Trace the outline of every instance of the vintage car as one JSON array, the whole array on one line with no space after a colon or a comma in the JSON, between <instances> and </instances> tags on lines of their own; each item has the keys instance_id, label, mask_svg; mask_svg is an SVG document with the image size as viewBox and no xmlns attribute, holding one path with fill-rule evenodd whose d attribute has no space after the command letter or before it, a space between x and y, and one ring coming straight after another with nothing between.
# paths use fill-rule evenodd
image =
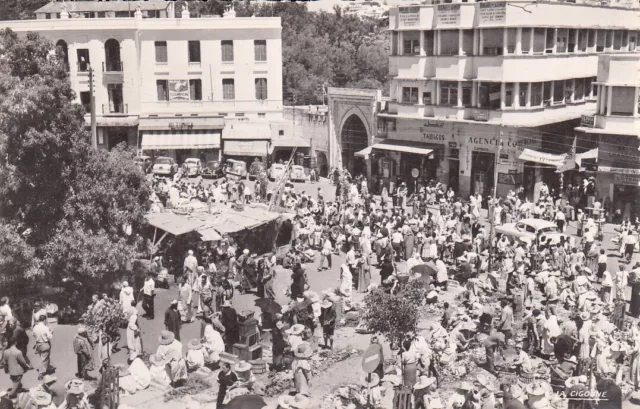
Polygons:
<instances>
[{"instance_id":1,"label":"vintage car","mask_svg":"<svg viewBox=\"0 0 640 409\"><path fill-rule=\"evenodd\" d=\"M231 177L235 179L246 179L248 174L247 170L247 166L246 162L232 159L228 159L226 163L225 175L228 177Z\"/></svg>"},{"instance_id":2,"label":"vintage car","mask_svg":"<svg viewBox=\"0 0 640 409\"><path fill-rule=\"evenodd\" d=\"M201 160L197 158L187 158L183 164L183 168L185 169L185 175L188 176L198 176L201 174L202 168Z\"/></svg>"},{"instance_id":3,"label":"vintage car","mask_svg":"<svg viewBox=\"0 0 640 409\"><path fill-rule=\"evenodd\" d=\"M293 181L301 182L305 182L307 179L305 172L304 167L299 165L292 165L290 175L290 180Z\"/></svg>"},{"instance_id":4,"label":"vintage car","mask_svg":"<svg viewBox=\"0 0 640 409\"><path fill-rule=\"evenodd\" d=\"M153 166L153 162L150 156L136 156L134 159L136 166L140 168L145 174L151 172Z\"/></svg>"},{"instance_id":5,"label":"vintage car","mask_svg":"<svg viewBox=\"0 0 640 409\"><path fill-rule=\"evenodd\" d=\"M534 218L520 220L514 223L508 223L495 228L496 232L518 241L529 243L535 242L536 238L546 241L551 238L551 244L556 244L560 242L560 237L564 235L558 231L555 223L541 219L532 219Z\"/></svg>"},{"instance_id":6,"label":"vintage car","mask_svg":"<svg viewBox=\"0 0 640 409\"><path fill-rule=\"evenodd\" d=\"M216 160L208 161L205 166L202 170L202 178L217 178L222 177L224 173L223 171L221 162Z\"/></svg>"},{"instance_id":7,"label":"vintage car","mask_svg":"<svg viewBox=\"0 0 640 409\"><path fill-rule=\"evenodd\" d=\"M155 159L152 170L153 174L158 175L169 176L173 176L178 170L178 166L174 159L169 157L159 157Z\"/></svg>"},{"instance_id":8,"label":"vintage car","mask_svg":"<svg viewBox=\"0 0 640 409\"><path fill-rule=\"evenodd\" d=\"M286 165L282 164L273 164L270 168L268 173L269 179L273 180L277 180L281 178L284 174L286 170Z\"/></svg>"}]
</instances>

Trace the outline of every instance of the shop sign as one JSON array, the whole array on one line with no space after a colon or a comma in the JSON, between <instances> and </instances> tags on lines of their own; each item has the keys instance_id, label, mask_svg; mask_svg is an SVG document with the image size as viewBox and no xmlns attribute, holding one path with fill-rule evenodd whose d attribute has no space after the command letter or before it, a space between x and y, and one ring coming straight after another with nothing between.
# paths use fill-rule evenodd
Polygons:
<instances>
[{"instance_id":1,"label":"shop sign","mask_svg":"<svg viewBox=\"0 0 640 409\"><path fill-rule=\"evenodd\" d=\"M604 166L600 166L599 165L598 170L604 172L609 172L618 174L635 175L640 175L640 169L624 168L610 167Z\"/></svg>"},{"instance_id":2,"label":"shop sign","mask_svg":"<svg viewBox=\"0 0 640 409\"><path fill-rule=\"evenodd\" d=\"M419 13L420 7L399 7L399 27L414 27L419 26L420 18Z\"/></svg>"},{"instance_id":3,"label":"shop sign","mask_svg":"<svg viewBox=\"0 0 640 409\"><path fill-rule=\"evenodd\" d=\"M473 119L476 121L481 121L485 122L488 121L489 117L489 110L475 110L473 113Z\"/></svg>"},{"instance_id":4,"label":"shop sign","mask_svg":"<svg viewBox=\"0 0 640 409\"><path fill-rule=\"evenodd\" d=\"M453 149L457 148L457 143L455 142L449 142L448 146Z\"/></svg>"},{"instance_id":5,"label":"shop sign","mask_svg":"<svg viewBox=\"0 0 640 409\"><path fill-rule=\"evenodd\" d=\"M168 80L169 92L169 101L189 101L189 85L187 80Z\"/></svg>"},{"instance_id":6,"label":"shop sign","mask_svg":"<svg viewBox=\"0 0 640 409\"><path fill-rule=\"evenodd\" d=\"M598 162L599 168L602 166L616 166L621 163L628 164L636 164L636 167L640 167L640 153L638 149L639 142L637 137L633 136L613 135L601 135L600 138L598 153Z\"/></svg>"},{"instance_id":7,"label":"shop sign","mask_svg":"<svg viewBox=\"0 0 640 409\"><path fill-rule=\"evenodd\" d=\"M503 152L501 153L514 155L521 151L527 146L535 145L537 141L531 138L513 139L502 139L502 141L497 137L490 138L484 137L469 136L466 140L468 145L471 146L473 151L488 152L496 152L499 145L502 146Z\"/></svg>"},{"instance_id":8,"label":"shop sign","mask_svg":"<svg viewBox=\"0 0 640 409\"><path fill-rule=\"evenodd\" d=\"M620 185L633 186L640 186L640 174L620 174L616 173L614 176L614 184Z\"/></svg>"},{"instance_id":9,"label":"shop sign","mask_svg":"<svg viewBox=\"0 0 640 409\"><path fill-rule=\"evenodd\" d=\"M437 6L436 17L438 26L445 25L459 25L460 21L460 17L461 9L460 4L441 4Z\"/></svg>"},{"instance_id":10,"label":"shop sign","mask_svg":"<svg viewBox=\"0 0 640 409\"><path fill-rule=\"evenodd\" d=\"M505 22L506 18L506 1L495 1L493 2L483 2L479 4L479 21L482 25L482 23L498 23Z\"/></svg>"},{"instance_id":11,"label":"shop sign","mask_svg":"<svg viewBox=\"0 0 640 409\"><path fill-rule=\"evenodd\" d=\"M193 129L194 125L193 123L185 122L172 122L167 126L172 130L189 130Z\"/></svg>"},{"instance_id":12,"label":"shop sign","mask_svg":"<svg viewBox=\"0 0 640 409\"><path fill-rule=\"evenodd\" d=\"M396 127L396 131L392 138L394 139L446 145L451 142L455 142L455 137L453 131L453 126L451 122L440 121L436 120L424 120L420 121L416 120L398 120Z\"/></svg>"},{"instance_id":13,"label":"shop sign","mask_svg":"<svg viewBox=\"0 0 640 409\"><path fill-rule=\"evenodd\" d=\"M592 116L582 115L581 118L580 126L583 127L595 128L595 116Z\"/></svg>"}]
</instances>

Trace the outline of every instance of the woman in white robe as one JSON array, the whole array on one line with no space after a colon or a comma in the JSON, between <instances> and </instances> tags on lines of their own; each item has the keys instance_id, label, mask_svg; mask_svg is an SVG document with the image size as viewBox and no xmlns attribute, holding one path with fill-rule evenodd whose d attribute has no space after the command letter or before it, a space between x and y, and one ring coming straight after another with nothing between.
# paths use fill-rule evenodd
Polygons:
<instances>
[{"instance_id":1,"label":"woman in white robe","mask_svg":"<svg viewBox=\"0 0 640 409\"><path fill-rule=\"evenodd\" d=\"M224 352L225 348L224 342L220 333L215 330L211 324L206 324L204 332L204 342L203 342L205 362L207 364L214 364L220 362L220 353Z\"/></svg>"},{"instance_id":2,"label":"woman in white robe","mask_svg":"<svg viewBox=\"0 0 640 409\"><path fill-rule=\"evenodd\" d=\"M138 313L136 309L135 311L131 316L128 323L127 330L127 347L130 354L135 352L138 356L142 355L142 346L140 334L140 328L138 325Z\"/></svg>"},{"instance_id":3,"label":"woman in white robe","mask_svg":"<svg viewBox=\"0 0 640 409\"><path fill-rule=\"evenodd\" d=\"M352 274L347 264L342 264L341 266L340 285L339 289L341 294L347 297L350 297L352 293L353 281Z\"/></svg>"}]
</instances>

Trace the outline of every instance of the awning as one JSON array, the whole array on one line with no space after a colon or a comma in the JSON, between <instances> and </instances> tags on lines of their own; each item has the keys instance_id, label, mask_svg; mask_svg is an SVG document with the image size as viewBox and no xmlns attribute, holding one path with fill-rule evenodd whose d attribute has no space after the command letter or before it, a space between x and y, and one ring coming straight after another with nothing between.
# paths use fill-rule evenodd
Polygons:
<instances>
[{"instance_id":1,"label":"awning","mask_svg":"<svg viewBox=\"0 0 640 409\"><path fill-rule=\"evenodd\" d=\"M548 153L540 152L530 149L524 149L519 158L520 160L533 162L552 166L559 167L563 166L566 157L566 153L561 155Z\"/></svg>"},{"instance_id":2,"label":"awning","mask_svg":"<svg viewBox=\"0 0 640 409\"><path fill-rule=\"evenodd\" d=\"M271 140L271 129L268 122L239 122L228 122L223 131L223 139L226 140L230 139L235 140Z\"/></svg>"},{"instance_id":3,"label":"awning","mask_svg":"<svg viewBox=\"0 0 640 409\"><path fill-rule=\"evenodd\" d=\"M391 151L408 153L417 154L428 155L432 153L434 150L420 145L419 143L393 140L389 140L374 145L369 148L375 149Z\"/></svg>"},{"instance_id":4,"label":"awning","mask_svg":"<svg viewBox=\"0 0 640 409\"><path fill-rule=\"evenodd\" d=\"M236 156L253 156L264 157L268 156L268 141L260 141L228 140L224 140L224 149L223 151L225 155Z\"/></svg>"},{"instance_id":5,"label":"awning","mask_svg":"<svg viewBox=\"0 0 640 409\"><path fill-rule=\"evenodd\" d=\"M190 116L186 117L177 117L176 116L163 118L158 117L148 118L139 118L139 130L145 131L152 130L174 130L179 131L208 130L221 130L225 127L224 117L194 117Z\"/></svg>"},{"instance_id":6,"label":"awning","mask_svg":"<svg viewBox=\"0 0 640 409\"><path fill-rule=\"evenodd\" d=\"M363 149L362 150L355 153L354 156L358 157L362 157L366 159L371 153L373 147L371 146L368 147Z\"/></svg>"},{"instance_id":7,"label":"awning","mask_svg":"<svg viewBox=\"0 0 640 409\"><path fill-rule=\"evenodd\" d=\"M100 127L131 127L138 126L139 122L138 116L97 116L96 119L96 125ZM85 122L89 127L91 123L90 117L86 115Z\"/></svg>"},{"instance_id":8,"label":"awning","mask_svg":"<svg viewBox=\"0 0 640 409\"><path fill-rule=\"evenodd\" d=\"M222 240L222 238L218 232L213 228L211 227L210 227L202 229L196 231L201 236L201 240L206 242L207 241L217 241Z\"/></svg>"},{"instance_id":9,"label":"awning","mask_svg":"<svg viewBox=\"0 0 640 409\"><path fill-rule=\"evenodd\" d=\"M221 136L220 131L212 130L200 130L202 131L180 132L164 132L160 131L154 132L143 132L141 146L142 150L156 150L171 149L219 149L221 144Z\"/></svg>"},{"instance_id":10,"label":"awning","mask_svg":"<svg viewBox=\"0 0 640 409\"><path fill-rule=\"evenodd\" d=\"M295 147L306 148L310 147L310 142L303 138L299 137L291 137L287 138L282 138L272 139L272 147Z\"/></svg>"},{"instance_id":11,"label":"awning","mask_svg":"<svg viewBox=\"0 0 640 409\"><path fill-rule=\"evenodd\" d=\"M165 231L175 236L178 236L195 230L204 225L204 221L188 219L182 216L166 212L168 213L151 213L147 215L147 221L152 226Z\"/></svg>"}]
</instances>

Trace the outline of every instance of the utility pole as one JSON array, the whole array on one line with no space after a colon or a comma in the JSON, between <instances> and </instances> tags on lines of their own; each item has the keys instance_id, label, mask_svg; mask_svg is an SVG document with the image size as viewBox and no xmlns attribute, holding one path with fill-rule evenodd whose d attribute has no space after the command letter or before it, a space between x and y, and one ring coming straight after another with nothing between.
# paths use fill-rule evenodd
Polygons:
<instances>
[{"instance_id":1,"label":"utility pole","mask_svg":"<svg viewBox=\"0 0 640 409\"><path fill-rule=\"evenodd\" d=\"M95 102L94 89L94 73L93 68L89 65L90 99L90 105L91 111L90 109L91 125L91 140L92 148L96 150L98 149L97 136L96 110Z\"/></svg>"},{"instance_id":2,"label":"utility pole","mask_svg":"<svg viewBox=\"0 0 640 409\"><path fill-rule=\"evenodd\" d=\"M502 139L503 133L501 125L500 132L500 137L498 143L498 150L494 160L494 172L493 191L491 203L489 207L490 226L489 245L489 251L488 272L490 273L492 270L493 259L494 253L493 238L495 233L495 212L497 192L498 166L500 156L502 148Z\"/></svg>"}]
</instances>

